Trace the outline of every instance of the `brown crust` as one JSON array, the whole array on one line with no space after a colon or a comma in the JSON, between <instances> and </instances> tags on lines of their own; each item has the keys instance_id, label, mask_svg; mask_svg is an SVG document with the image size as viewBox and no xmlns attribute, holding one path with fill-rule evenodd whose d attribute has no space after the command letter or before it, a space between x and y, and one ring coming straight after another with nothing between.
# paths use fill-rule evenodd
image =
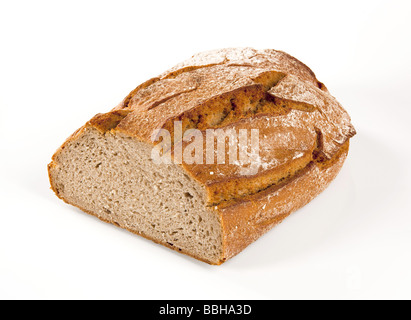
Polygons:
<instances>
[{"instance_id":1,"label":"brown crust","mask_svg":"<svg viewBox=\"0 0 411 320\"><path fill-rule=\"evenodd\" d=\"M169 131L173 140L173 121L182 121L183 131L190 129L206 130L212 128L240 127L244 120L248 120L248 128L259 129L260 133L272 126L296 129L289 135L296 141L306 141L299 128L303 126L321 136L322 147L315 156L319 160L331 159L339 150L355 133L347 113L307 66L285 53L273 50L260 51L247 48L220 50L197 55L136 89L126 98L127 102L121 105L122 110L128 110L129 114L116 126L115 130L151 144L153 130L163 128ZM206 165L189 166L183 164L185 170L195 179L207 186L209 195L209 205L247 195L247 189L252 193L265 188L277 180L268 176L273 174L273 168L267 168L264 173L260 169L256 175L241 179L238 175L238 166L219 166L220 174L207 175L206 172L216 172ZM286 159L288 146L284 146L278 153L285 156L276 160L293 171L301 169L293 159ZM261 168L267 167L273 158L267 155ZM284 177L279 176L280 180L290 174L287 170L283 170ZM261 179L261 187L251 181ZM305 154L307 147L303 146L301 152ZM261 117L265 117L267 122L260 121ZM219 178L224 175L224 182ZM313 141L307 142L311 146Z\"/></svg>"},{"instance_id":2,"label":"brown crust","mask_svg":"<svg viewBox=\"0 0 411 320\"><path fill-rule=\"evenodd\" d=\"M338 174L345 160L348 153L349 144L348 141L338 154L325 165L319 165L318 163L312 162L301 172L280 185L273 186L261 193L254 195L225 207L221 204L218 209L221 213L223 226L223 235L224 259L229 259L237 254L265 233L281 222L289 215L308 203L324 190Z\"/></svg>"},{"instance_id":3,"label":"brown crust","mask_svg":"<svg viewBox=\"0 0 411 320\"><path fill-rule=\"evenodd\" d=\"M199 54L160 75L147 81L136 88L116 107L109 113L96 115L65 142L53 157L53 161L49 166L50 173L55 166L55 161L68 142L76 139L86 127L93 126L103 133L110 130L152 144L151 135L154 130L162 128L173 130L172 124L174 120L182 121L184 129L233 128L258 128L267 138L267 151L262 156L264 164L254 176L240 177L234 167L219 165L215 169L205 165L192 166L182 163L186 173L205 187L209 195L209 205L217 204L216 214L220 215L224 230L224 254L220 263L233 256L289 214L307 203L325 188L338 172L348 152L349 139L356 133L347 113L308 67L296 59L281 51L245 49L225 49ZM293 151L304 155L303 161L293 157L289 147L294 141L299 142ZM282 144L275 130L281 133L287 132L289 139ZM254 226L253 221L263 214L271 217ZM288 203L287 210L275 208L278 203ZM52 187L59 197L58 192L49 173ZM301 197L306 190L310 196ZM274 158L276 166L269 165ZM219 174L207 174L219 170ZM161 244L176 249L166 243Z\"/></svg>"}]
</instances>

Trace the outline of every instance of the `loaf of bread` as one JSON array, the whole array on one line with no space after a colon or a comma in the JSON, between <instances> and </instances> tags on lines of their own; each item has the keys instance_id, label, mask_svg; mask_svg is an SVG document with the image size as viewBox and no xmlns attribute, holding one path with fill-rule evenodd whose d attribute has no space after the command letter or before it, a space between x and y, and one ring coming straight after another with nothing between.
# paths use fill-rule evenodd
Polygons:
<instances>
[{"instance_id":1,"label":"loaf of bread","mask_svg":"<svg viewBox=\"0 0 411 320\"><path fill-rule=\"evenodd\" d=\"M347 113L308 67L293 57L281 51L242 48L212 51L198 54L164 73L141 84L110 112L96 115L67 140L54 155L48 167L51 186L58 197L92 215L175 250L211 264L220 264L237 254L291 213L305 205L326 188L339 172L347 155L350 138L356 134ZM250 135L250 130L257 130L258 154L248 163L237 160L228 162L230 137L242 131ZM205 149L193 162L193 157L181 157L175 150L189 150L186 155L197 155L197 149L190 147L194 138L200 137L207 141L207 133L218 131L228 133L223 143L223 161L215 161L214 154L207 162ZM165 144L166 135L159 137L160 129L169 131L169 145ZM160 162L152 160L155 154L171 161ZM188 132L197 134L186 139Z\"/></svg>"}]
</instances>

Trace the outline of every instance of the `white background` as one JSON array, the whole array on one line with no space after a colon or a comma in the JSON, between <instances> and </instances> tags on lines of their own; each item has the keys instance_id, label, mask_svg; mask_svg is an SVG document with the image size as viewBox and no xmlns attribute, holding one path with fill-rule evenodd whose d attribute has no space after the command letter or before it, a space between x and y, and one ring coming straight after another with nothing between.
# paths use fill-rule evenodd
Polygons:
<instances>
[{"instance_id":1,"label":"white background","mask_svg":"<svg viewBox=\"0 0 411 320\"><path fill-rule=\"evenodd\" d=\"M81 299L304 299L326 299L411 298L411 242L410 167L411 1L405 1L277 1L21 1L0 0L0 298ZM89 216L57 199L49 188L46 166L57 147L76 129L97 113L108 111L140 83L198 52L217 48L246 46L278 49L290 53L308 65L350 113L358 133L353 139L349 157L341 173L328 189L311 203L291 216L236 257L221 266L210 266L160 246Z\"/></svg>"}]
</instances>

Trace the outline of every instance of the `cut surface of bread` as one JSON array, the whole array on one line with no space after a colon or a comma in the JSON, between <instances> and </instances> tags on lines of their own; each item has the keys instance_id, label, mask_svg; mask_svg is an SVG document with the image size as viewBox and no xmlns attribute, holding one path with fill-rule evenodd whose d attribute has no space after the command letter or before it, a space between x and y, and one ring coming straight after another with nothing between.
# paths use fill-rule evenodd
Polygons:
<instances>
[{"instance_id":1,"label":"cut surface of bread","mask_svg":"<svg viewBox=\"0 0 411 320\"><path fill-rule=\"evenodd\" d=\"M154 164L151 158L151 146L122 135L116 135L110 132L102 133L96 129L90 127L82 131L76 140L69 143L54 161L59 164L49 169L53 187L59 196L69 203L74 204L83 210L92 213L101 219L171 247L179 251L185 252L211 263L218 263L222 249L222 237L221 222L217 214L205 206L204 188L187 176L181 167L173 164L161 166Z\"/></svg>"},{"instance_id":2,"label":"cut surface of bread","mask_svg":"<svg viewBox=\"0 0 411 320\"><path fill-rule=\"evenodd\" d=\"M290 214L310 201L326 188L339 172L348 153L349 140L355 133L348 114L315 76L309 68L294 58L280 51L245 49L220 50L199 54L159 76L144 83L131 92L122 102L110 112L96 115L69 138L55 154L49 166L49 175L52 188L61 199L101 219L173 249L211 264L220 264L237 254ZM187 146L188 142L176 140L173 125L177 120L181 123L183 131L196 129L205 140L207 129L232 130L235 134L241 130L259 130L259 152L254 164L256 169L252 174L243 174L239 163L177 163L159 164L152 160L152 150L158 143L151 138L157 129L166 129L170 133L172 146Z\"/></svg>"}]
</instances>

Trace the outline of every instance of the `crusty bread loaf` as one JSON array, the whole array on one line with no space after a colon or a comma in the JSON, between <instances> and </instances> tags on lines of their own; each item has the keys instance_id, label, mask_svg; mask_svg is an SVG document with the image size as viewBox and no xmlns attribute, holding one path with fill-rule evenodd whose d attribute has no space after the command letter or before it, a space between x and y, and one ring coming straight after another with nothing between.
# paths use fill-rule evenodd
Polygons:
<instances>
[{"instance_id":1,"label":"crusty bread loaf","mask_svg":"<svg viewBox=\"0 0 411 320\"><path fill-rule=\"evenodd\" d=\"M110 112L97 115L71 136L54 155L48 169L52 188L61 199L103 220L211 264L220 264L235 255L291 213L306 204L323 191L339 172L347 155L350 139L355 133L347 113L308 67L286 53L273 50L227 49L198 54L159 76L140 85ZM258 129L259 153L253 164L255 171L246 174L240 173L241 164L228 162L216 164L205 160L193 163L187 161L158 164L152 160L153 147L161 142L153 139L155 129L166 129L170 133L172 149L163 150L163 154L169 152L173 160L176 156L174 146L186 147L191 141L177 139L174 124L180 122L183 133L196 128L205 138L208 129L231 129L238 133L240 129Z\"/></svg>"}]
</instances>

